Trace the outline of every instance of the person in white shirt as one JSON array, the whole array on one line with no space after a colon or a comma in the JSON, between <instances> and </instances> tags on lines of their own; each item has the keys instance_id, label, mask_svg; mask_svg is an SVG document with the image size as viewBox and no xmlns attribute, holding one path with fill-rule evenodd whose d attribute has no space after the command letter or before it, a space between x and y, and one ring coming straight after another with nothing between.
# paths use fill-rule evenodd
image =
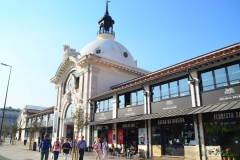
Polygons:
<instances>
[{"instance_id":1,"label":"person in white shirt","mask_svg":"<svg viewBox=\"0 0 240 160\"><path fill-rule=\"evenodd\" d=\"M100 160L100 155L101 147L100 138L96 138L96 143L94 145L94 149L96 153L96 160Z\"/></svg>"},{"instance_id":2,"label":"person in white shirt","mask_svg":"<svg viewBox=\"0 0 240 160\"><path fill-rule=\"evenodd\" d=\"M102 144L103 155L102 160L106 160L107 151L108 143L106 142L106 138L104 138L104 142Z\"/></svg>"}]
</instances>

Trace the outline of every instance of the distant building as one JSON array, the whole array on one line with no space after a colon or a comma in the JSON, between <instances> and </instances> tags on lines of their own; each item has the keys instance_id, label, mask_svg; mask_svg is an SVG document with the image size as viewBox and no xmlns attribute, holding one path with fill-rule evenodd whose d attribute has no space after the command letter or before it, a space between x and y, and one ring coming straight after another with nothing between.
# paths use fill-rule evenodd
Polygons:
<instances>
[{"instance_id":1,"label":"distant building","mask_svg":"<svg viewBox=\"0 0 240 160\"><path fill-rule=\"evenodd\" d=\"M50 138L52 134L53 112L54 107L44 107L40 106L26 105L20 112L20 113L17 119L17 123L19 124L20 128L20 129L16 136L19 139L23 140L25 136L29 137L29 134L28 129L31 124L33 118L37 117L38 119L39 117L39 122L42 123L42 129L39 130L39 133L36 133L35 137L34 138L40 137L43 138L43 135L46 133L50 134L49 135Z\"/></svg>"},{"instance_id":2,"label":"distant building","mask_svg":"<svg viewBox=\"0 0 240 160\"><path fill-rule=\"evenodd\" d=\"M16 124L16 121L18 117L20 110L21 109L17 109L10 107L6 107L5 110L3 122L3 124L5 124L11 127L12 126ZM0 124L2 123L3 113L4 108L0 108Z\"/></svg>"}]
</instances>

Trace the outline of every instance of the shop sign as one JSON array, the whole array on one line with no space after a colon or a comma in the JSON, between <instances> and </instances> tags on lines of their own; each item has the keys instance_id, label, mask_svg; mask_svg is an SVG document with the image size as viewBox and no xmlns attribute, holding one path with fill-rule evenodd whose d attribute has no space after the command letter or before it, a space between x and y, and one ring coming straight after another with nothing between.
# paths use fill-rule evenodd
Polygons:
<instances>
[{"instance_id":1,"label":"shop sign","mask_svg":"<svg viewBox=\"0 0 240 160\"><path fill-rule=\"evenodd\" d=\"M186 96L186 97L175 98L170 100L161 101L159 102L155 102L151 103L151 107L152 113L160 113L162 112L176 110L183 109L192 107L192 101L190 96Z\"/></svg>"},{"instance_id":2,"label":"shop sign","mask_svg":"<svg viewBox=\"0 0 240 160\"><path fill-rule=\"evenodd\" d=\"M225 88L223 89L206 92L204 92L202 93L202 97L203 105L213 104L215 103L231 101L239 100L240 98L240 86L236 86L236 87Z\"/></svg>"},{"instance_id":3,"label":"shop sign","mask_svg":"<svg viewBox=\"0 0 240 160\"><path fill-rule=\"evenodd\" d=\"M124 142L124 135L123 137L124 133L124 130L122 129L118 129L117 132L117 144L123 144Z\"/></svg>"},{"instance_id":4,"label":"shop sign","mask_svg":"<svg viewBox=\"0 0 240 160\"><path fill-rule=\"evenodd\" d=\"M185 123L185 119L183 118L173 118L171 119L162 119L158 120L157 124L158 122L158 125L170 124Z\"/></svg>"},{"instance_id":5,"label":"shop sign","mask_svg":"<svg viewBox=\"0 0 240 160\"><path fill-rule=\"evenodd\" d=\"M204 122L211 121L222 121L234 119L239 119L240 117L240 112L239 110L237 111L226 111L222 112L208 113L203 114L203 118Z\"/></svg>"},{"instance_id":6,"label":"shop sign","mask_svg":"<svg viewBox=\"0 0 240 160\"><path fill-rule=\"evenodd\" d=\"M139 128L138 131L138 136L139 142L138 143L139 145L143 145L146 144L146 128Z\"/></svg>"},{"instance_id":7,"label":"shop sign","mask_svg":"<svg viewBox=\"0 0 240 160\"><path fill-rule=\"evenodd\" d=\"M108 144L112 144L113 143L112 138L112 134L113 134L112 130L108 130Z\"/></svg>"},{"instance_id":8,"label":"shop sign","mask_svg":"<svg viewBox=\"0 0 240 160\"><path fill-rule=\"evenodd\" d=\"M96 130L94 130L94 138L98 137L98 131ZM94 140L95 142L95 139Z\"/></svg>"},{"instance_id":9,"label":"shop sign","mask_svg":"<svg viewBox=\"0 0 240 160\"><path fill-rule=\"evenodd\" d=\"M124 108L118 109L118 117L120 118L124 117L128 117L137 115L144 114L144 105L140 105L142 106L137 106Z\"/></svg>"},{"instance_id":10,"label":"shop sign","mask_svg":"<svg viewBox=\"0 0 240 160\"><path fill-rule=\"evenodd\" d=\"M107 130L108 128L108 126L95 126L95 129L98 130Z\"/></svg>"},{"instance_id":11,"label":"shop sign","mask_svg":"<svg viewBox=\"0 0 240 160\"><path fill-rule=\"evenodd\" d=\"M112 119L112 111L109 112L95 113L94 117L95 115L95 121L100 121L110 119Z\"/></svg>"},{"instance_id":12,"label":"shop sign","mask_svg":"<svg viewBox=\"0 0 240 160\"><path fill-rule=\"evenodd\" d=\"M224 113L217 113L213 115L215 121L216 120L224 120L229 119L240 118L240 112L238 111L234 112L230 112Z\"/></svg>"},{"instance_id":13,"label":"shop sign","mask_svg":"<svg viewBox=\"0 0 240 160\"><path fill-rule=\"evenodd\" d=\"M136 127L135 123L130 123L126 124L122 124L122 128L135 128Z\"/></svg>"}]
</instances>

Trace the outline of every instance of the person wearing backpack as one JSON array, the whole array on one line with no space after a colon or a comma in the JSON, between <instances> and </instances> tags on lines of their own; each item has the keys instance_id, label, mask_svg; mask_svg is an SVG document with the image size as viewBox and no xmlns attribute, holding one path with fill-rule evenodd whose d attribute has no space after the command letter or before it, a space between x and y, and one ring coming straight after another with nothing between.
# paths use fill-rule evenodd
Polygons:
<instances>
[{"instance_id":1,"label":"person wearing backpack","mask_svg":"<svg viewBox=\"0 0 240 160\"><path fill-rule=\"evenodd\" d=\"M104 142L102 143L102 147L103 155L102 160L106 160L106 158L108 147L108 143L106 142L106 138L104 138Z\"/></svg>"},{"instance_id":2,"label":"person wearing backpack","mask_svg":"<svg viewBox=\"0 0 240 160\"><path fill-rule=\"evenodd\" d=\"M57 136L56 140L53 145L53 148L54 160L58 160L59 153L61 153L61 145L59 141L59 139Z\"/></svg>"},{"instance_id":3,"label":"person wearing backpack","mask_svg":"<svg viewBox=\"0 0 240 160\"><path fill-rule=\"evenodd\" d=\"M101 147L100 138L96 138L96 143L94 144L94 148L96 155L96 160L100 160L100 155Z\"/></svg>"}]
</instances>

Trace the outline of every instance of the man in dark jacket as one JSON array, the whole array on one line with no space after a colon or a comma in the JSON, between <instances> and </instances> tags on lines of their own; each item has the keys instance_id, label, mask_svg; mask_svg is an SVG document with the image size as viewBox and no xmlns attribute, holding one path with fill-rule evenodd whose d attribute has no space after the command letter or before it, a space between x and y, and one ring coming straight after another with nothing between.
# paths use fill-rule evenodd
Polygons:
<instances>
[{"instance_id":1,"label":"man in dark jacket","mask_svg":"<svg viewBox=\"0 0 240 160\"><path fill-rule=\"evenodd\" d=\"M39 146L39 153L41 148L41 160L43 160L43 157L45 157L45 160L48 160L49 151L50 153L52 148L51 142L48 138L48 135L46 134L45 133L44 138L41 142Z\"/></svg>"}]
</instances>

